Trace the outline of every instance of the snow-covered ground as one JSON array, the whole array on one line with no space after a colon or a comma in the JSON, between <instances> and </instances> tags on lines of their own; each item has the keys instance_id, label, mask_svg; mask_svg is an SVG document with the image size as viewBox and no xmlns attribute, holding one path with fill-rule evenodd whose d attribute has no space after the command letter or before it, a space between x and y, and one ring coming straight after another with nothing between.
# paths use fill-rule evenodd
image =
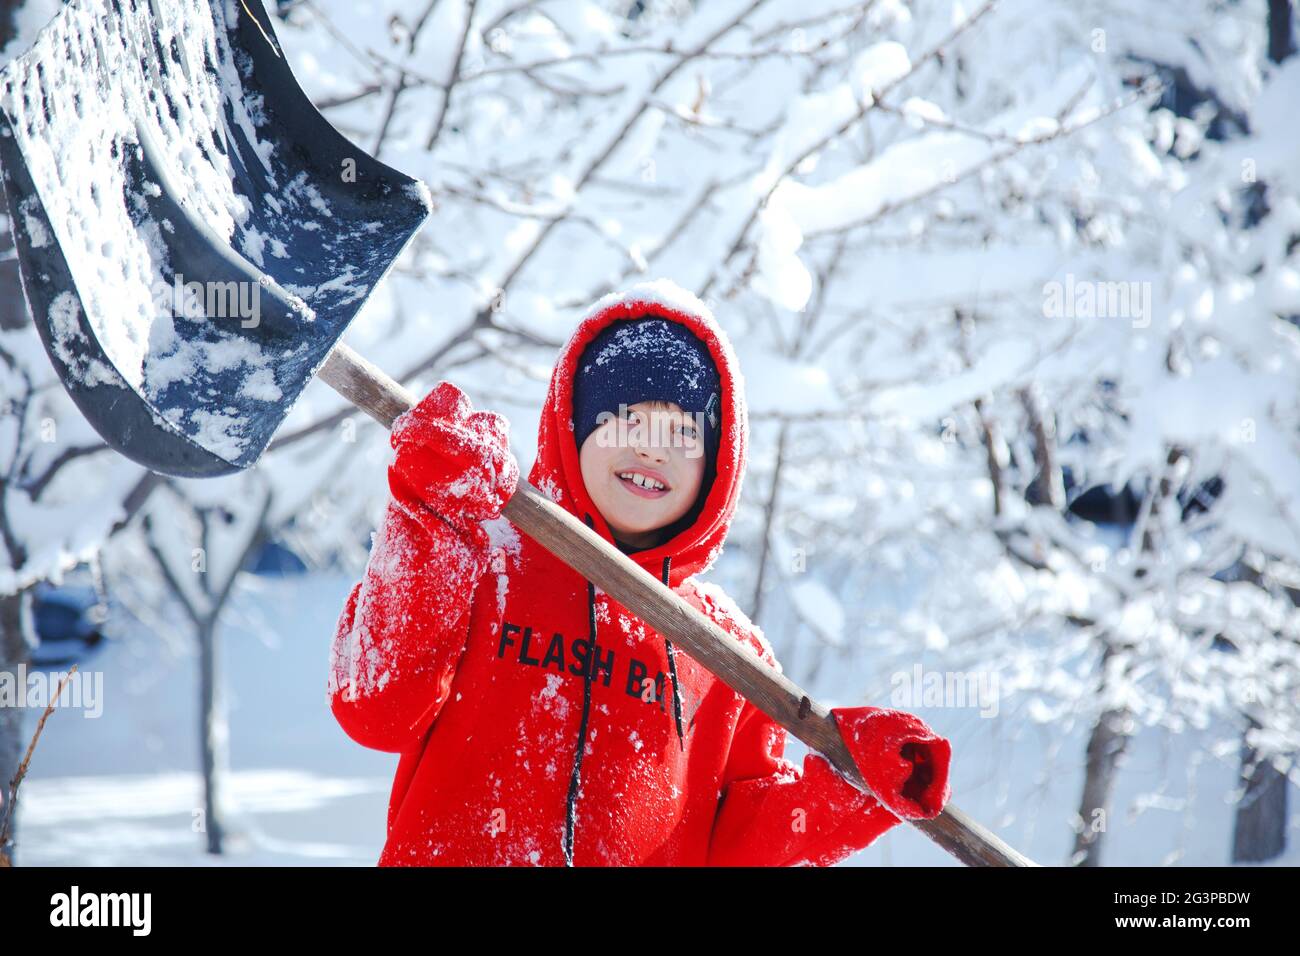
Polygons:
<instances>
[{"instance_id":1,"label":"snow-covered ground","mask_svg":"<svg viewBox=\"0 0 1300 956\"><path fill-rule=\"evenodd\" d=\"M353 745L334 721L326 704L326 671L330 638L350 582L338 574L277 579L243 575L221 631L219 652L229 707L229 853L223 858L208 855L194 821L203 803L198 746L197 657L192 638L180 634L167 643L145 633L116 641L81 667L103 672L103 714L92 720L73 710L56 710L48 721L20 795L20 864L185 865L374 864L383 842L388 790L398 757Z\"/></svg>"},{"instance_id":2,"label":"snow-covered ground","mask_svg":"<svg viewBox=\"0 0 1300 956\"><path fill-rule=\"evenodd\" d=\"M202 802L196 705L197 662L194 653L172 654L167 645L191 646L180 634L171 643L143 633L114 642L83 665L83 671L103 671L103 715L87 719L78 711L56 709L45 729L21 792L19 863L25 865L373 865L382 848L388 792L397 757L357 747L335 724L325 703L326 671L332 628L351 581L338 573L280 579L243 576L222 632L221 665L228 691L231 772L227 779L231 836L225 857L208 856L194 822ZM1086 736L1082 723L1067 732L1031 721L1016 701L1003 702L996 717L979 717L979 707L915 710L954 744L953 803L1042 864L1064 864L1072 843L1067 821L1078 801ZM1229 801L1238 755L1191 764L1195 731L1177 738L1148 732L1137 737L1120 775L1103 855L1106 865L1225 865L1229 859L1234 810ZM958 865L944 852L904 824L842 865ZM1291 791L1288 851L1276 865L1300 865L1300 802ZM801 761L805 748L792 737L786 755ZM780 655L780 636L770 635Z\"/></svg>"}]
</instances>

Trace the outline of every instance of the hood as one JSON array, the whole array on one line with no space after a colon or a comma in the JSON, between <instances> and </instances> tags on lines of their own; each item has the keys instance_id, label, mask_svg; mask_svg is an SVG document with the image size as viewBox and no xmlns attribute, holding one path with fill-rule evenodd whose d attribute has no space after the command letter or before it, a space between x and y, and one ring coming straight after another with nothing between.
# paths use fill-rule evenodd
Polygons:
<instances>
[{"instance_id":1,"label":"hood","mask_svg":"<svg viewBox=\"0 0 1300 956\"><path fill-rule=\"evenodd\" d=\"M667 279L636 283L625 291L607 294L587 310L563 348L554 367L539 425L537 457L528 479L554 501L614 545L614 537L589 496L582 479L572 417L573 386L577 363L588 343L606 327L617 320L653 316L683 324L707 346L718 371L721 385L721 419L715 478L696 520L657 546L633 553L628 556L660 580L667 563L670 587L709 569L718 557L739 499L745 462L748 426L743 379L731 344L709 310L696 296Z\"/></svg>"}]
</instances>

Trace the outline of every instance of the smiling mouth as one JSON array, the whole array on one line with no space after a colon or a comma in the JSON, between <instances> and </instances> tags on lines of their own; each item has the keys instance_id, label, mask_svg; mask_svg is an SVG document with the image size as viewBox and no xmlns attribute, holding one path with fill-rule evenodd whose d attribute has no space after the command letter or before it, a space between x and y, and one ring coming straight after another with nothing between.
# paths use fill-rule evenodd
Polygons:
<instances>
[{"instance_id":1,"label":"smiling mouth","mask_svg":"<svg viewBox=\"0 0 1300 956\"><path fill-rule=\"evenodd\" d=\"M670 485L634 470L615 473L615 476L621 485L630 492L641 497L650 498L660 498L668 494L671 490Z\"/></svg>"}]
</instances>

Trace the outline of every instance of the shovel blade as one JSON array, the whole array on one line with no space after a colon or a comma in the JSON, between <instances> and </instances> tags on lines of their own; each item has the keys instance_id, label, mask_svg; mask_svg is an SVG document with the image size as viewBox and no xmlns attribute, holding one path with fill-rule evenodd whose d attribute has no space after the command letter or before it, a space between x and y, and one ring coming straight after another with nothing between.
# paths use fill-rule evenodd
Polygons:
<instances>
[{"instance_id":1,"label":"shovel blade","mask_svg":"<svg viewBox=\"0 0 1300 956\"><path fill-rule=\"evenodd\" d=\"M215 476L253 465L311 377L432 209L428 189L356 148L321 116L296 83L260 0L71 0L41 33L30 51L0 72L0 163L26 300L53 365L78 407L108 444L153 471L187 477Z\"/></svg>"}]
</instances>

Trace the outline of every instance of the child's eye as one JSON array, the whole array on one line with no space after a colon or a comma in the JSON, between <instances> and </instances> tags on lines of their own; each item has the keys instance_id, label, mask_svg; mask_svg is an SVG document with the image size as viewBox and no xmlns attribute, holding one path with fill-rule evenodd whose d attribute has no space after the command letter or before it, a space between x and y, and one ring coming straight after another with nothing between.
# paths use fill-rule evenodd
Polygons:
<instances>
[{"instance_id":1,"label":"child's eye","mask_svg":"<svg viewBox=\"0 0 1300 956\"><path fill-rule=\"evenodd\" d=\"M685 424L680 427L680 432L686 439L694 441L699 437L698 431L693 425Z\"/></svg>"}]
</instances>

